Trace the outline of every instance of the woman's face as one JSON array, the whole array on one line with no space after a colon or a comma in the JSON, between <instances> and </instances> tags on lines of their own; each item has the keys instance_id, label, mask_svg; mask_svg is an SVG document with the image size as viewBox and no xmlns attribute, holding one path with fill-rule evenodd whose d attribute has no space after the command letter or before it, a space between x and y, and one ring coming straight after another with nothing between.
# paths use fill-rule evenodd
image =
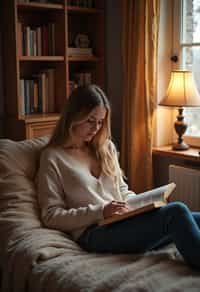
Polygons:
<instances>
[{"instance_id":1,"label":"woman's face","mask_svg":"<svg viewBox=\"0 0 200 292\"><path fill-rule=\"evenodd\" d=\"M92 139L97 133L101 128L103 124L103 122L106 116L107 111L104 106L98 106L94 108L84 120L80 122L73 125L73 136L78 139L82 141L87 142L91 141Z\"/></svg>"}]
</instances>

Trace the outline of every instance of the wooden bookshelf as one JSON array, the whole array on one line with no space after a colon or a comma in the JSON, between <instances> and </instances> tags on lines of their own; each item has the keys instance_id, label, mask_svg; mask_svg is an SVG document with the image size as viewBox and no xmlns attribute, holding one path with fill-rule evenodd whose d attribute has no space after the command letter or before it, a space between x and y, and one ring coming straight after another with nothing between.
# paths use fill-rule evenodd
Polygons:
<instances>
[{"instance_id":1,"label":"wooden bookshelf","mask_svg":"<svg viewBox=\"0 0 200 292\"><path fill-rule=\"evenodd\" d=\"M105 87L104 60L104 0L81 1L83 7L78 5L80 1L58 0L41 1L21 0L8 0L0 2L0 8L3 26L3 55L4 65L5 99L6 118L5 122L6 130L6 137L16 140L29 139L51 133L57 122L64 104L70 93L73 88L79 85L87 83L95 83L103 88ZM68 55L68 47L73 48L78 48L86 45L82 39L82 35L88 42L87 46L91 49L92 53L89 55L82 55L80 49L80 54Z\"/></svg>"}]
</instances>

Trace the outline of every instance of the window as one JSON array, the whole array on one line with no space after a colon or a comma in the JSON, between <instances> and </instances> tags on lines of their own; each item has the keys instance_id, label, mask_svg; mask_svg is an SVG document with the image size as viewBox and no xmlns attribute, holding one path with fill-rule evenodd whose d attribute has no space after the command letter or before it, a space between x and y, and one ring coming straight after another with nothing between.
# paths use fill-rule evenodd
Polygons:
<instances>
[{"instance_id":1,"label":"window","mask_svg":"<svg viewBox=\"0 0 200 292\"><path fill-rule=\"evenodd\" d=\"M174 53L179 56L179 68L193 71L193 75L196 82L197 88L200 94L200 0L176 0L175 2L174 11ZM185 108L184 113L185 118L188 124L186 135L200 138L200 108ZM177 15L180 16L177 21Z\"/></svg>"}]
</instances>

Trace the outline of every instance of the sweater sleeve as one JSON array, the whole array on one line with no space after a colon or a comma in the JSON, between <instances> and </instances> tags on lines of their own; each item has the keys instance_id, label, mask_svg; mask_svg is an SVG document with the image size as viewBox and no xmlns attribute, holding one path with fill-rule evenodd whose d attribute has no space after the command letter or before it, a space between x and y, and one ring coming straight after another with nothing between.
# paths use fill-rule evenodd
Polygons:
<instances>
[{"instance_id":1,"label":"sweater sleeve","mask_svg":"<svg viewBox=\"0 0 200 292\"><path fill-rule=\"evenodd\" d=\"M127 184L124 180L122 174L120 174L119 177L119 187L121 195L123 199L123 200L127 201L130 197L134 195L135 197L136 193L128 189L128 185Z\"/></svg>"},{"instance_id":2,"label":"sweater sleeve","mask_svg":"<svg viewBox=\"0 0 200 292\"><path fill-rule=\"evenodd\" d=\"M103 206L96 204L89 204L85 206L77 208L72 208L68 209L66 205L65 198L66 195L63 190L61 181L59 175L59 171L58 166L54 160L49 159L42 154L40 165L38 180L38 189L39 203L41 208L42 220L46 227L55 229L66 232L70 232L75 230L81 228L85 227L97 222L103 218Z\"/></svg>"},{"instance_id":3,"label":"sweater sleeve","mask_svg":"<svg viewBox=\"0 0 200 292\"><path fill-rule=\"evenodd\" d=\"M124 180L123 176L122 172L123 173L120 167L118 156L117 150L113 142L110 142L110 146L111 150L113 153L114 159L115 159L118 171L118 181L119 189L121 196L123 199L123 200L127 201L128 198L130 198L130 196L136 195L136 193L130 190L129 191L128 185Z\"/></svg>"}]
</instances>

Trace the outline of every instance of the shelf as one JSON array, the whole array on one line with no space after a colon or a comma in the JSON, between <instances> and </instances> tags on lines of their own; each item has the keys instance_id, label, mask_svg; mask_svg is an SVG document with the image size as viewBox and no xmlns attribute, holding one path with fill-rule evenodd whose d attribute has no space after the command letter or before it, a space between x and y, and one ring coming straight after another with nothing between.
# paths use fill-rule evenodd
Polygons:
<instances>
[{"instance_id":1,"label":"shelf","mask_svg":"<svg viewBox=\"0 0 200 292\"><path fill-rule=\"evenodd\" d=\"M26 124L40 122L57 121L59 118L59 113L50 113L44 114L40 113L42 114L31 114L23 116L21 116L21 120L24 120Z\"/></svg>"},{"instance_id":2,"label":"shelf","mask_svg":"<svg viewBox=\"0 0 200 292\"><path fill-rule=\"evenodd\" d=\"M60 62L64 61L64 56L20 56L19 59L19 61L45 61Z\"/></svg>"},{"instance_id":3,"label":"shelf","mask_svg":"<svg viewBox=\"0 0 200 292\"><path fill-rule=\"evenodd\" d=\"M104 73L105 65L104 60L105 36L104 17L105 13L104 9L104 1L100 0L94 0L95 5L94 8L75 6L66 4L73 3L66 0L45 1L39 0L4 0L2 6L2 21L4 29L2 30L4 59L6 63L5 74L11 78L6 78L5 87L5 92L7 106L5 114L6 118L6 136L14 140L32 139L44 135L52 133L64 105L72 87L73 83L69 85L69 80L75 83L79 83L81 77L82 84L92 82L105 89L105 78ZM77 34L87 34L94 50L94 55L86 51L87 55L83 55L83 51L77 53L81 55L69 55L68 47L73 44Z\"/></svg>"},{"instance_id":4,"label":"shelf","mask_svg":"<svg viewBox=\"0 0 200 292\"><path fill-rule=\"evenodd\" d=\"M171 145L166 145L168 146L157 147L153 147L153 155L158 155L168 157L180 158L181 159L191 161L200 162L200 152L198 148L191 147L187 150L181 151L173 150Z\"/></svg>"},{"instance_id":5,"label":"shelf","mask_svg":"<svg viewBox=\"0 0 200 292\"><path fill-rule=\"evenodd\" d=\"M64 9L64 5L60 4L43 3L32 2L30 3L18 3L17 6L19 9L28 10L62 10Z\"/></svg>"},{"instance_id":6,"label":"shelf","mask_svg":"<svg viewBox=\"0 0 200 292\"><path fill-rule=\"evenodd\" d=\"M76 62L81 61L85 62L89 61L94 62L98 62L102 60L102 58L100 58L93 56L69 56L68 59L70 62Z\"/></svg>"},{"instance_id":7,"label":"shelf","mask_svg":"<svg viewBox=\"0 0 200 292\"><path fill-rule=\"evenodd\" d=\"M73 6L69 6L68 5L67 10L69 13L80 14L84 13L89 14L97 14L102 13L103 15L103 11L102 9L90 8L81 7Z\"/></svg>"}]
</instances>

